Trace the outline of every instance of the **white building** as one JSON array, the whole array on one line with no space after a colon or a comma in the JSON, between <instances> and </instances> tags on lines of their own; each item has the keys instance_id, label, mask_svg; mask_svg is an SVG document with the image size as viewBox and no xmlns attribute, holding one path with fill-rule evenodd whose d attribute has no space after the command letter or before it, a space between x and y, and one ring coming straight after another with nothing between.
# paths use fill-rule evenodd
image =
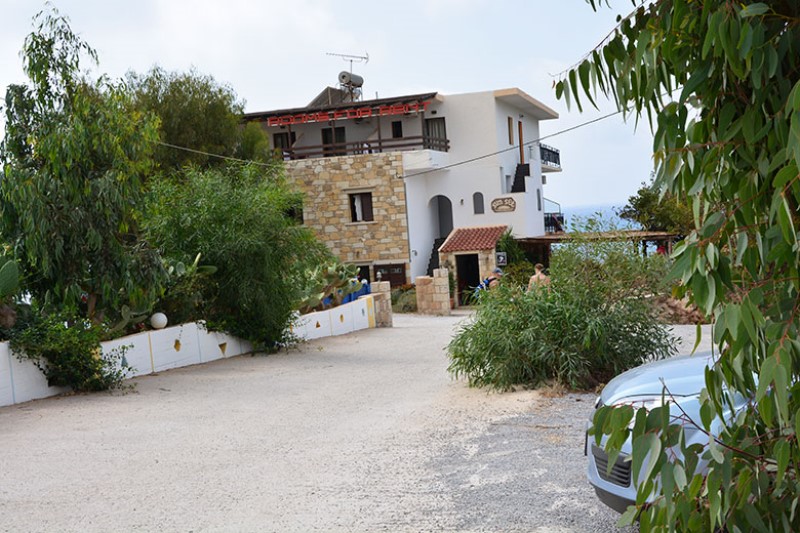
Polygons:
<instances>
[{"instance_id":1,"label":"white building","mask_svg":"<svg viewBox=\"0 0 800 533\"><path fill-rule=\"evenodd\" d=\"M539 121L559 118L556 112L517 88L453 95L430 93L354 102L351 91L328 88L307 107L247 114L244 120L261 122L274 148L282 152L288 175L307 195L303 218L343 261L359 264L374 278L378 272L395 283L409 282L438 264L437 249L454 228L506 225L517 238L534 237L546 234L545 214L544 173L560 171L559 151L539 144ZM548 220L555 220L558 214L548 213Z\"/></svg>"}]
</instances>

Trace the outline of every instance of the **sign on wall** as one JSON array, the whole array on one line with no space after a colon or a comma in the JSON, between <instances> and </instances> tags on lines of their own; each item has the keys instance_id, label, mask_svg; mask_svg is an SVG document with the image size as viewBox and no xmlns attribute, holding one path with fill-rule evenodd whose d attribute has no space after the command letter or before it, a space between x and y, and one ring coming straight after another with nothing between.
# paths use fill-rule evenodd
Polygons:
<instances>
[{"instance_id":1,"label":"sign on wall","mask_svg":"<svg viewBox=\"0 0 800 533\"><path fill-rule=\"evenodd\" d=\"M504 212L511 212L515 211L516 207L516 203L514 199L509 197L503 198L497 198L492 201L491 204L492 211L497 213Z\"/></svg>"},{"instance_id":2,"label":"sign on wall","mask_svg":"<svg viewBox=\"0 0 800 533\"><path fill-rule=\"evenodd\" d=\"M507 261L507 253L505 252L496 252L496 265L499 267L503 266L507 266L508 262Z\"/></svg>"},{"instance_id":3,"label":"sign on wall","mask_svg":"<svg viewBox=\"0 0 800 533\"><path fill-rule=\"evenodd\" d=\"M303 113L271 117L267 119L268 126L279 126L310 123L327 122L337 120L367 118L373 116L393 116L425 111L431 103L431 101L425 101L414 103L385 105L373 107L364 107L330 111L324 111L312 113Z\"/></svg>"}]
</instances>

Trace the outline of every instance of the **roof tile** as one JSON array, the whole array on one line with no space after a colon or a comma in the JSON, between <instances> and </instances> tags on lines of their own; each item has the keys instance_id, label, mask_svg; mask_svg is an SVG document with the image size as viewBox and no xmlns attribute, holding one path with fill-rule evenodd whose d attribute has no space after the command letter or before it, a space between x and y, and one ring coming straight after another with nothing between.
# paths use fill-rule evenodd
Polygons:
<instances>
[{"instance_id":1,"label":"roof tile","mask_svg":"<svg viewBox=\"0 0 800 533\"><path fill-rule=\"evenodd\" d=\"M458 228L452 232L444 243L438 250L444 253L468 251L488 250L494 249L499 239L507 229L506 225L493 226Z\"/></svg>"}]
</instances>

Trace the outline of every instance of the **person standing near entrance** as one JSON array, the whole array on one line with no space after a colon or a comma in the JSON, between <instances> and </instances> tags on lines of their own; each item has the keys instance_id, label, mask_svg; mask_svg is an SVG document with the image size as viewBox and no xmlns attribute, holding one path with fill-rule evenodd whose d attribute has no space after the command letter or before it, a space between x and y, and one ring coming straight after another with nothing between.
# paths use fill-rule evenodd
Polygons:
<instances>
[{"instance_id":1,"label":"person standing near entrance","mask_svg":"<svg viewBox=\"0 0 800 533\"><path fill-rule=\"evenodd\" d=\"M544 273L544 267L541 263L537 263L534 267L535 272L533 276L529 279L529 282L527 290L530 291L536 286L550 286L550 279L548 275Z\"/></svg>"}]
</instances>

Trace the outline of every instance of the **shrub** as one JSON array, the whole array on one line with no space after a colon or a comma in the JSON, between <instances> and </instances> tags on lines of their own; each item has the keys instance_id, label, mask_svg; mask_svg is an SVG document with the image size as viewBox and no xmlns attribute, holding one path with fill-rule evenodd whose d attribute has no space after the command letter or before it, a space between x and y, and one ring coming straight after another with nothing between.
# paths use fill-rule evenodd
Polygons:
<instances>
[{"instance_id":1,"label":"shrub","mask_svg":"<svg viewBox=\"0 0 800 533\"><path fill-rule=\"evenodd\" d=\"M510 264L503 268L503 275L501 279L501 283L506 284L513 284L522 287L526 287L531 277L535 272L533 264L526 260L522 260Z\"/></svg>"},{"instance_id":2,"label":"shrub","mask_svg":"<svg viewBox=\"0 0 800 533\"><path fill-rule=\"evenodd\" d=\"M623 371L639 364L647 357L662 357L672 353L674 344L664 326L657 323L647 302L640 300L613 302L606 300L598 292L541 289L526 293L516 286L502 284L481 296L474 320L462 327L448 347L451 361L448 370L457 377L467 377L471 386L485 386L505 390L516 384L538 385L551 378L574 389L589 389Z\"/></svg>"},{"instance_id":3,"label":"shrub","mask_svg":"<svg viewBox=\"0 0 800 533\"><path fill-rule=\"evenodd\" d=\"M642 258L629 242L598 241L588 234L577 233L572 241L557 248L551 257L551 284L526 293L519 284L505 282L480 295L476 314L471 322L463 326L449 346L451 374L468 377L470 385L506 389L516 384L536 385L552 378L569 387L580 389L590 388L641 362L646 358L661 358L674 352L675 341L654 314L652 294L666 291L666 260L662 257Z\"/></svg>"},{"instance_id":4,"label":"shrub","mask_svg":"<svg viewBox=\"0 0 800 533\"><path fill-rule=\"evenodd\" d=\"M64 314L42 315L34 310L27 318L11 335L11 347L20 359L26 358L32 361L43 373L51 386L67 386L78 392L106 390L119 387L129 368L122 360L123 351L113 351L108 354L101 354L100 340L106 335L104 328L87 320Z\"/></svg>"},{"instance_id":5,"label":"shrub","mask_svg":"<svg viewBox=\"0 0 800 533\"><path fill-rule=\"evenodd\" d=\"M303 274L308 265L321 263L329 254L308 229L297 224L288 214L301 206L302 195L288 190L280 166L231 165L223 168L187 169L175 179L154 182L145 224L148 235L170 261L190 264L200 252L204 263L216 267L217 271L198 287L191 287L188 292L193 295L196 289L200 290L208 327L224 330L251 341L259 348L272 348L284 340L295 303L299 300Z\"/></svg>"},{"instance_id":6,"label":"shrub","mask_svg":"<svg viewBox=\"0 0 800 533\"><path fill-rule=\"evenodd\" d=\"M415 286L412 284L405 284L391 291L391 300L393 313L412 313L417 311L416 292Z\"/></svg>"}]
</instances>

